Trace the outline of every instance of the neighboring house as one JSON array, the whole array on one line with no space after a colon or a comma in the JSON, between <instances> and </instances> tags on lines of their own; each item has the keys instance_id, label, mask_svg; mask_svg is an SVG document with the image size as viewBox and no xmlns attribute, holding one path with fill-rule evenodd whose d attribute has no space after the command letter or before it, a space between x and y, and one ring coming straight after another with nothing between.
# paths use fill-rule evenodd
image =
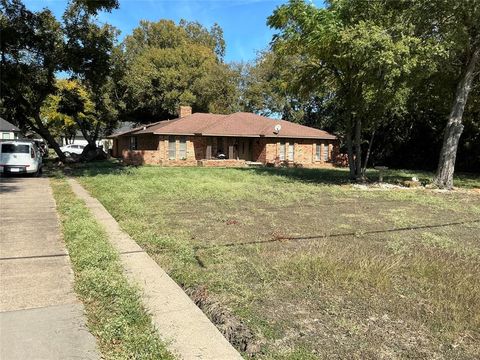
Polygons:
<instances>
[{"instance_id":1,"label":"neighboring house","mask_svg":"<svg viewBox=\"0 0 480 360\"><path fill-rule=\"evenodd\" d=\"M85 146L89 143L88 142L85 138L80 130L77 130L74 137L68 138L64 137L66 136L61 136L60 141L61 146L64 146L68 144L82 145ZM96 141L98 147L99 146L103 146L105 150L108 150L111 146L111 140L107 138L102 138Z\"/></svg>"},{"instance_id":2,"label":"neighboring house","mask_svg":"<svg viewBox=\"0 0 480 360\"><path fill-rule=\"evenodd\" d=\"M195 165L206 166L242 166L249 162L276 166L281 165L290 166L313 167L333 166L333 160L338 152L338 142L336 136L324 131L282 120L277 120L250 113L241 112L228 115L201 113L191 113L191 107L181 107L179 119L161 121L114 134L109 137L113 139L112 156L123 158L126 163L137 164L157 164L169 166Z\"/></svg>"},{"instance_id":3,"label":"neighboring house","mask_svg":"<svg viewBox=\"0 0 480 360\"><path fill-rule=\"evenodd\" d=\"M61 136L61 142L60 140L61 146L63 146L69 144L83 145L84 146L88 144L88 142L84 137L81 131L79 130L77 130L74 136L68 138L64 136Z\"/></svg>"},{"instance_id":4,"label":"neighboring house","mask_svg":"<svg viewBox=\"0 0 480 360\"><path fill-rule=\"evenodd\" d=\"M0 117L0 127L1 139L16 139L21 138L21 130L17 127L9 122Z\"/></svg>"}]
</instances>

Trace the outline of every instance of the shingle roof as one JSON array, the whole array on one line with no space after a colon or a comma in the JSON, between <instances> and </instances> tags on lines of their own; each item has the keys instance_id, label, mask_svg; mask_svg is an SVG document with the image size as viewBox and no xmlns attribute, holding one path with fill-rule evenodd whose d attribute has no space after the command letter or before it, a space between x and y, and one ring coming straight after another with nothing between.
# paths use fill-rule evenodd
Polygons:
<instances>
[{"instance_id":1,"label":"shingle roof","mask_svg":"<svg viewBox=\"0 0 480 360\"><path fill-rule=\"evenodd\" d=\"M201 113L197 113L181 118L172 120L168 120L148 125L144 128L127 132L133 135L151 133L161 135L193 135L216 136L261 137L296 138L331 139L336 139L335 136L325 131L297 124L283 120L278 120L269 118L251 113L239 112L229 115L225 115ZM277 134L274 130L276 125L280 125L281 129ZM127 134L123 133L114 135L118 136Z\"/></svg>"},{"instance_id":2,"label":"shingle roof","mask_svg":"<svg viewBox=\"0 0 480 360\"><path fill-rule=\"evenodd\" d=\"M16 132L20 132L21 130L16 126L12 124L4 119L0 117L0 131Z\"/></svg>"},{"instance_id":3,"label":"shingle roof","mask_svg":"<svg viewBox=\"0 0 480 360\"><path fill-rule=\"evenodd\" d=\"M117 130L118 131L106 137L107 138L115 138L119 136L135 133L139 133L138 132L153 126L161 122L161 121L153 123L149 124L146 124L132 128L128 129L123 129L121 128Z\"/></svg>"}]
</instances>

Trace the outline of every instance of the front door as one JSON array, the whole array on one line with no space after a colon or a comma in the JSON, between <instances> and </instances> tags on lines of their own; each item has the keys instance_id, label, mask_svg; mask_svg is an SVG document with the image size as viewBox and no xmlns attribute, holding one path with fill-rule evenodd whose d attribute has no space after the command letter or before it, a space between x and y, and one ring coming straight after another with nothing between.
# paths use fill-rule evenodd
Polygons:
<instances>
[{"instance_id":1,"label":"front door","mask_svg":"<svg viewBox=\"0 0 480 360\"><path fill-rule=\"evenodd\" d=\"M252 139L244 138L240 138L238 142L238 151L239 159L242 159L247 161L251 161L252 159L252 150L253 146Z\"/></svg>"}]
</instances>

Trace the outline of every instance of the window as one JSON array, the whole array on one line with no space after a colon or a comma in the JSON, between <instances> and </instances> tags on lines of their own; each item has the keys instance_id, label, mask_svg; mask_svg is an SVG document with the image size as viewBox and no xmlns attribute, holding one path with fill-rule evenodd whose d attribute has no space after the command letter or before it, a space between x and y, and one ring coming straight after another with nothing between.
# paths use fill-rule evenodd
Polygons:
<instances>
[{"instance_id":1,"label":"window","mask_svg":"<svg viewBox=\"0 0 480 360\"><path fill-rule=\"evenodd\" d=\"M280 161L284 161L285 159L285 155L286 147L284 142L281 142L280 144L279 155L279 159Z\"/></svg>"},{"instance_id":2,"label":"window","mask_svg":"<svg viewBox=\"0 0 480 360\"><path fill-rule=\"evenodd\" d=\"M131 136L130 139L130 147L129 145L130 150L136 150L137 148L137 138L135 136Z\"/></svg>"},{"instance_id":3,"label":"window","mask_svg":"<svg viewBox=\"0 0 480 360\"><path fill-rule=\"evenodd\" d=\"M288 149L288 159L289 161L293 161L294 159L294 144L289 144Z\"/></svg>"},{"instance_id":4,"label":"window","mask_svg":"<svg viewBox=\"0 0 480 360\"><path fill-rule=\"evenodd\" d=\"M316 157L315 155L316 161L320 161L321 159L321 144L316 144Z\"/></svg>"},{"instance_id":5,"label":"window","mask_svg":"<svg viewBox=\"0 0 480 360\"><path fill-rule=\"evenodd\" d=\"M168 156L169 160L175 160L176 158L176 140L174 136L170 136L168 139Z\"/></svg>"},{"instance_id":6,"label":"window","mask_svg":"<svg viewBox=\"0 0 480 360\"><path fill-rule=\"evenodd\" d=\"M11 144L2 144L1 151L3 153L23 153L28 154L30 151L30 147L29 145Z\"/></svg>"},{"instance_id":7,"label":"window","mask_svg":"<svg viewBox=\"0 0 480 360\"><path fill-rule=\"evenodd\" d=\"M326 161L324 162L329 161L329 148L328 144L323 144L323 160Z\"/></svg>"},{"instance_id":8,"label":"window","mask_svg":"<svg viewBox=\"0 0 480 360\"><path fill-rule=\"evenodd\" d=\"M180 137L179 144L179 159L184 160L185 160L187 156L186 151L187 153L187 146L186 137Z\"/></svg>"},{"instance_id":9,"label":"window","mask_svg":"<svg viewBox=\"0 0 480 360\"><path fill-rule=\"evenodd\" d=\"M2 133L2 139L10 139L10 133Z\"/></svg>"}]
</instances>

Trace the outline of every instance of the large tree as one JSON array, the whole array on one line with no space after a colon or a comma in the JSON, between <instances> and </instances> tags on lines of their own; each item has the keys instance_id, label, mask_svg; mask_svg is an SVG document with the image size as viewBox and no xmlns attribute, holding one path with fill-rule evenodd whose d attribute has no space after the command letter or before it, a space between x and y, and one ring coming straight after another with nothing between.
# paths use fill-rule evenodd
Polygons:
<instances>
[{"instance_id":1,"label":"large tree","mask_svg":"<svg viewBox=\"0 0 480 360\"><path fill-rule=\"evenodd\" d=\"M37 12L29 11L20 0L1 0L0 30L1 34L1 81L0 114L25 130L33 130L43 137L55 151L62 161L66 159L54 137L41 115L41 110L47 97L56 92L56 75L63 70L80 79L94 96L96 111L101 117L103 123L114 120L112 103L104 89L108 82L110 49L113 45L113 30L108 26L97 26L92 17L100 10L108 10L119 5L116 0L77 0L71 1L65 14L63 26L59 23L48 9ZM87 129L86 137L93 146L102 126L97 125L93 130Z\"/></svg>"},{"instance_id":2,"label":"large tree","mask_svg":"<svg viewBox=\"0 0 480 360\"><path fill-rule=\"evenodd\" d=\"M39 12L31 12L18 0L1 0L0 28L1 54L0 85L1 89L0 104L0 112L3 117L12 122L19 125L23 130L33 130L43 137L56 152L60 159L65 160L65 156L46 125L42 120L40 110L46 98L55 91L55 73L61 69L61 60L63 45L61 26L49 10L43 10Z\"/></svg>"},{"instance_id":3,"label":"large tree","mask_svg":"<svg viewBox=\"0 0 480 360\"><path fill-rule=\"evenodd\" d=\"M443 144L441 149L435 182L441 188L453 188L453 177L458 146L461 135L464 129L463 116L475 77L478 76L480 64L480 2L476 0L451 1L447 0L424 0L418 2L413 8L415 14L419 20L424 37L427 36L438 41L440 46L444 47L448 55L441 63L443 68L452 70L456 84L450 112L444 132Z\"/></svg>"},{"instance_id":4,"label":"large tree","mask_svg":"<svg viewBox=\"0 0 480 360\"><path fill-rule=\"evenodd\" d=\"M113 81L111 77L113 69L112 54L115 44L117 30L110 25L106 24L101 25L97 23L96 16L100 10L109 11L119 5L116 1L72 1L63 16L63 28L66 39L64 47L63 69L71 74L72 78L78 79L89 94L94 105L95 121L81 121L82 117L73 115L84 111L76 108L75 103L83 104L82 97L77 87L70 91L64 90L62 100L71 100L65 102L64 111L75 119L77 125L88 144L84 152L87 157L89 152L94 154L99 136L108 128L113 128L117 120L117 108L112 97L111 89Z\"/></svg>"},{"instance_id":5,"label":"large tree","mask_svg":"<svg viewBox=\"0 0 480 360\"><path fill-rule=\"evenodd\" d=\"M318 8L312 4L301 0L293 0L279 7L267 21L270 26L280 31L273 39L273 50L282 56L298 56L302 59L296 70L298 78L297 82L305 91L324 92L327 85L336 102L336 117L346 141L351 177L361 181L364 176L362 145L362 130L367 129L372 131L392 115L399 115L404 112L410 89L410 77L414 70L429 66L427 61L422 61L424 53L432 48L429 41L422 43L413 33L413 29L403 23L396 13L388 10L385 4L388 0L375 2L336 0L327 1L326 8Z\"/></svg>"},{"instance_id":6,"label":"large tree","mask_svg":"<svg viewBox=\"0 0 480 360\"><path fill-rule=\"evenodd\" d=\"M124 75L122 80L117 86L117 93L120 94L125 105L125 117L146 122L175 116L179 105L191 105L195 111L206 111L223 113L229 112L236 107L236 84L238 73L222 62L225 46L221 29L216 24L209 30L195 22L181 21L177 24L169 20L161 20L157 22L141 21L140 25L127 37L122 45L124 51L117 59L117 68L123 69Z\"/></svg>"}]
</instances>

